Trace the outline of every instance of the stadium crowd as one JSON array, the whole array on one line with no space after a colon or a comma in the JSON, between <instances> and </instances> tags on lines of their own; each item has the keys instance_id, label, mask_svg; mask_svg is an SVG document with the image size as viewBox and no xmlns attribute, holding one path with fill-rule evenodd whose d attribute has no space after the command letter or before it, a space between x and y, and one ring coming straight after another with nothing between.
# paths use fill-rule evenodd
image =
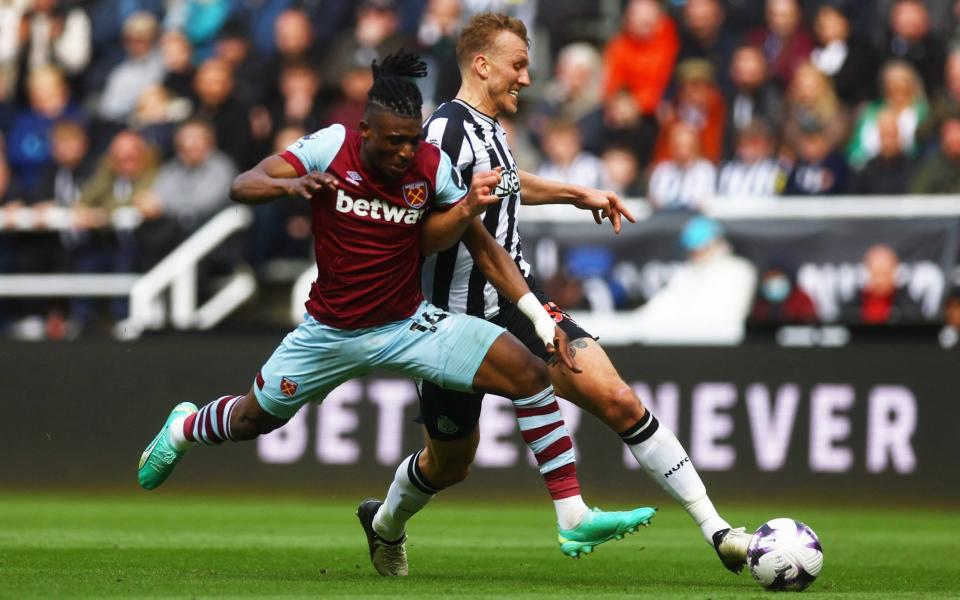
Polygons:
<instances>
[{"instance_id":1,"label":"stadium crowd","mask_svg":"<svg viewBox=\"0 0 960 600\"><path fill-rule=\"evenodd\" d=\"M419 51L431 66L423 85L425 115L457 93L459 77L454 50L459 28L475 13L493 9L523 18L533 32L534 87L521 93L521 113L505 122L520 167L550 178L613 189L625 197L646 197L657 210L696 210L713 201L746 196L942 194L960 191L960 2L949 0L631 0L610 2L481 0L9 0L0 7L0 273L144 272L226 205L233 176L308 133L336 122L357 127L372 80L370 62L402 47ZM309 256L312 251L307 204L289 202L257 207L249 236L224 247L207 268L213 274L242 261L257 267L277 258ZM38 316L47 337L78 336L96 315L91 300L26 302L0 299L0 321L5 327ZM69 209L70 227L54 229L44 222L43 212L52 207ZM113 212L133 208L142 224L135 228L114 227ZM26 227L16 214L27 206L41 216ZM110 305L115 320L126 312L124 301Z\"/></svg>"}]
</instances>

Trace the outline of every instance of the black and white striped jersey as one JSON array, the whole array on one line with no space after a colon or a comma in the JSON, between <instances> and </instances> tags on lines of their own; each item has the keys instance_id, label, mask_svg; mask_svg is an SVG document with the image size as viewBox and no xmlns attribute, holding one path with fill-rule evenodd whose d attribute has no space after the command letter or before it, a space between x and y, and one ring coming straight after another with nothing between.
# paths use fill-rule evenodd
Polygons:
<instances>
[{"instance_id":1,"label":"black and white striped jersey","mask_svg":"<svg viewBox=\"0 0 960 600\"><path fill-rule=\"evenodd\" d=\"M520 204L520 191L518 170L507 143L505 133L499 122L458 99L440 105L424 125L424 137L428 142L440 147L450 158L454 166L459 169L465 184L469 186L473 174L502 166L501 181L495 192L501 201L487 209L482 218L487 230L505 249L515 261L525 278L531 275L531 267L523 258L517 223ZM449 249L427 258L423 266L423 291L427 299L436 306L453 312L488 318L495 317L504 301L475 265L467 249L461 242Z\"/></svg>"}]
</instances>

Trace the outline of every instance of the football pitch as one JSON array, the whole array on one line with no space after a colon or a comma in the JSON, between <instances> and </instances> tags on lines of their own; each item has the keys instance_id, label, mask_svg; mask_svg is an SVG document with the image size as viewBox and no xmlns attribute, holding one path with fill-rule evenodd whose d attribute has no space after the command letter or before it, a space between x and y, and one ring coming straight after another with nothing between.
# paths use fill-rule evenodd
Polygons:
<instances>
[{"instance_id":1,"label":"football pitch","mask_svg":"<svg viewBox=\"0 0 960 600\"><path fill-rule=\"evenodd\" d=\"M665 505L651 526L621 541L601 545L592 556L579 560L566 559L557 549L549 504L436 501L409 526L410 577L386 580L375 573L369 563L365 541L354 514L355 502L305 497L229 495L196 496L171 493L158 494L104 495L0 493L0 597L326 597L331 596L600 598L604 597L699 598L767 597L746 572L738 577L724 570L681 509ZM820 597L921 598L960 597L960 512L934 510L743 505L724 505L724 513L733 523L754 526L774 516L790 516L808 523L821 537L826 563L820 577L804 594Z\"/></svg>"}]
</instances>

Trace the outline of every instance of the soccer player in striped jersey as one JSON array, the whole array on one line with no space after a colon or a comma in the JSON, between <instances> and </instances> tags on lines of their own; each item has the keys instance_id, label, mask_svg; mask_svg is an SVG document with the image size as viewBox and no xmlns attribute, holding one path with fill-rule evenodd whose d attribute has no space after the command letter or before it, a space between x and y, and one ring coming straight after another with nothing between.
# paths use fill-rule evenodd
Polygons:
<instances>
[{"instance_id":1,"label":"soccer player in striped jersey","mask_svg":"<svg viewBox=\"0 0 960 600\"><path fill-rule=\"evenodd\" d=\"M443 310L424 300L420 280L420 257L464 238L489 277L497 281L503 292L518 302L532 295L509 257L475 220L488 204L498 201L492 193L501 177L494 169L475 174L469 191L443 151L421 141L421 94L409 77L425 75L426 65L412 54L399 53L373 65L374 80L359 133L336 124L299 139L282 154L269 157L235 179L230 197L244 204L258 204L285 196L310 201L318 277L311 289L305 322L288 335L259 371L248 394L223 396L199 409L187 401L174 407L160 431L141 455L137 480L148 491L162 484L194 443L209 445L252 439L284 425L306 402L318 402L344 381L381 369L462 391L481 390L513 399L518 412L537 413L556 405L546 366L512 335L489 321ZM361 510L373 563L393 575L407 574L402 532L396 537L380 537ZM624 512L595 514L588 528L593 536L615 537L650 520L653 508ZM529 310L542 344L572 371L579 370L567 351L566 336L538 304ZM424 489L433 489L434 463L407 462L413 479ZM569 439L565 430L556 429L551 439ZM548 436L535 436L530 445L542 443ZM568 472L567 483L577 484Z\"/></svg>"},{"instance_id":2,"label":"soccer player in striped jersey","mask_svg":"<svg viewBox=\"0 0 960 600\"><path fill-rule=\"evenodd\" d=\"M505 15L486 13L474 16L462 32L456 49L463 83L455 99L440 106L424 125L424 138L447 153L465 181L493 167L503 168L501 181L495 192L501 201L487 208L482 220L488 232L504 247L549 313L570 338L570 346L583 370L579 374L552 360L548 368L556 392L596 416L619 435L646 472L688 512L727 568L739 573L744 565L749 537L741 528L733 529L716 511L698 474L679 441L642 403L630 386L624 382L597 341L538 291L529 265L524 258L516 223L520 204L568 203L593 212L597 223L607 217L618 234L622 218L634 221L615 193L549 181L517 169L497 116L516 113L520 91L530 84L527 31L522 21ZM515 305L494 290L462 245L457 245L426 260L423 271L424 293L434 304L452 312L483 317L511 331L542 359L549 359L522 317L527 307ZM482 394L455 393L424 382L421 392L421 414L428 434L427 451L440 464L445 487L464 479L479 441L478 424ZM413 515L385 504L376 516L380 521L403 524ZM403 485L401 468L387 495ZM522 431L527 420L518 410ZM562 423L558 412L551 420ZM561 550L565 535L560 531Z\"/></svg>"}]
</instances>

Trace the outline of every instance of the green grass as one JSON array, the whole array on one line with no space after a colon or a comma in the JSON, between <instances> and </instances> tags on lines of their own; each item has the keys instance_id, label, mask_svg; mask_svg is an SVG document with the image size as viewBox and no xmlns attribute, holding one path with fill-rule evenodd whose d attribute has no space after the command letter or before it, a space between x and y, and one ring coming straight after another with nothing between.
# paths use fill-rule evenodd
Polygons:
<instances>
[{"instance_id":1,"label":"green grass","mask_svg":"<svg viewBox=\"0 0 960 600\"><path fill-rule=\"evenodd\" d=\"M563 557L557 548L548 504L466 504L437 501L410 525L411 577L384 580L371 569L361 531L353 514L356 503L305 498L250 496L183 496L176 493L120 496L0 494L0 597L275 597L380 596L427 597L645 597L728 598L750 596L767 597L746 574L736 577L725 571L684 514L674 506L665 507L649 527L623 541L601 545L591 557L576 561ZM820 535L826 554L824 572L806 593L820 597L960 597L960 512L809 507L735 506L725 511L730 520L755 525L772 516L793 516L810 524Z\"/></svg>"}]
</instances>

